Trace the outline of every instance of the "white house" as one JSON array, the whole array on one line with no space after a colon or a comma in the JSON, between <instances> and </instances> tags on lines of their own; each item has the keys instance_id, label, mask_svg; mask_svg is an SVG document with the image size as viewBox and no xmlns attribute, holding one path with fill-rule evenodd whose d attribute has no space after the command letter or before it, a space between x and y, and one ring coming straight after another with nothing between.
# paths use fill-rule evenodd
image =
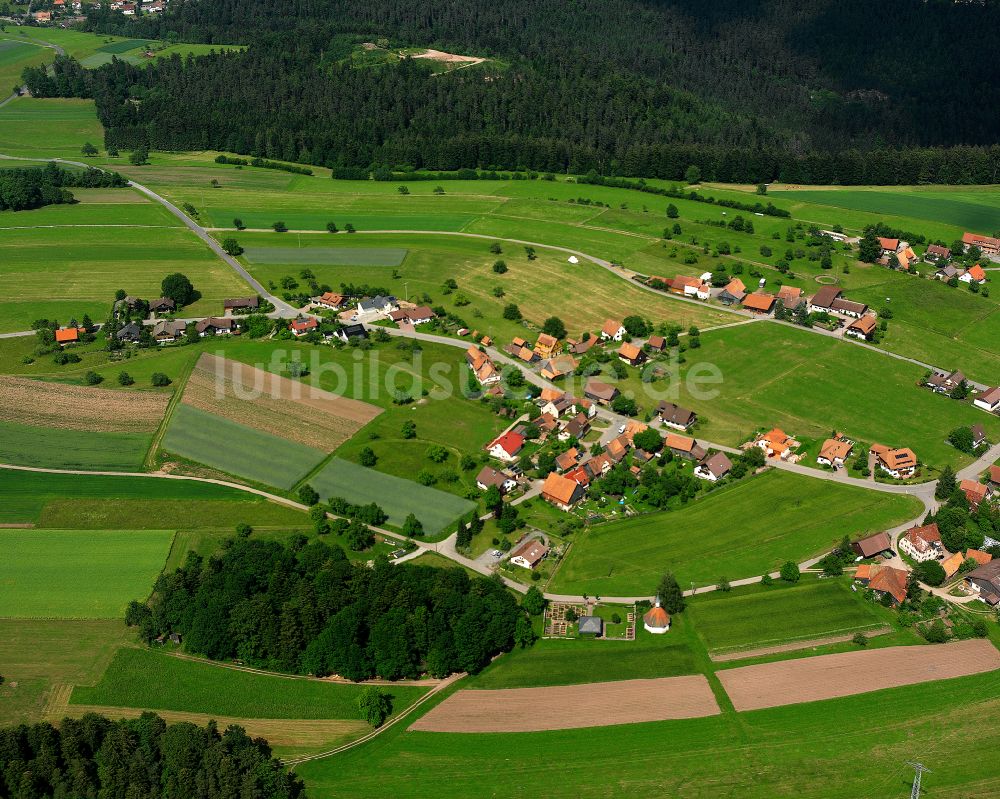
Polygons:
<instances>
[{"instance_id":1,"label":"white house","mask_svg":"<svg viewBox=\"0 0 1000 799\"><path fill-rule=\"evenodd\" d=\"M621 341L626 334L626 330L621 321L609 319L605 321L600 334L602 339L607 340Z\"/></svg>"},{"instance_id":2,"label":"white house","mask_svg":"<svg viewBox=\"0 0 1000 799\"><path fill-rule=\"evenodd\" d=\"M975 406L992 413L1000 409L1000 387L994 387L986 389L974 398L973 403Z\"/></svg>"},{"instance_id":3,"label":"white house","mask_svg":"<svg viewBox=\"0 0 1000 799\"><path fill-rule=\"evenodd\" d=\"M659 597L656 597L654 605L643 617L643 625L645 630L653 634L664 634L669 630L671 620L669 615L662 607Z\"/></svg>"},{"instance_id":4,"label":"white house","mask_svg":"<svg viewBox=\"0 0 1000 799\"><path fill-rule=\"evenodd\" d=\"M534 569L537 564L544 558L550 548L540 540L532 539L527 541L514 552L509 559L509 563L528 569Z\"/></svg>"},{"instance_id":5,"label":"white house","mask_svg":"<svg viewBox=\"0 0 1000 799\"><path fill-rule=\"evenodd\" d=\"M491 456L506 462L512 462L516 460L518 454L524 446L525 440L522 435L513 431L508 431L495 439L487 446L487 450Z\"/></svg>"},{"instance_id":6,"label":"white house","mask_svg":"<svg viewBox=\"0 0 1000 799\"><path fill-rule=\"evenodd\" d=\"M941 538L936 522L922 527L915 526L906 531L898 540L899 549L918 562L938 559L943 553Z\"/></svg>"},{"instance_id":7,"label":"white house","mask_svg":"<svg viewBox=\"0 0 1000 799\"><path fill-rule=\"evenodd\" d=\"M723 452L718 452L704 460L694 469L694 474L701 479L713 482L720 480L732 469L732 464L729 458Z\"/></svg>"},{"instance_id":8,"label":"white house","mask_svg":"<svg viewBox=\"0 0 1000 799\"><path fill-rule=\"evenodd\" d=\"M825 441L821 447L816 463L837 468L843 467L846 460L851 455L853 448L853 444L849 441L837 438L832 438Z\"/></svg>"}]
</instances>

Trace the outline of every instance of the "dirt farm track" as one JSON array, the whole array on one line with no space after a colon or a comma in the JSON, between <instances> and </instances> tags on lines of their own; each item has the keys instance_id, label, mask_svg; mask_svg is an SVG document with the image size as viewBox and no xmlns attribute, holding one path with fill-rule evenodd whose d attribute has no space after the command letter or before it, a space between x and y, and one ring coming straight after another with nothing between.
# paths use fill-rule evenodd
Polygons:
<instances>
[{"instance_id":1,"label":"dirt farm track","mask_svg":"<svg viewBox=\"0 0 1000 799\"><path fill-rule=\"evenodd\" d=\"M736 668L716 672L737 712L834 698L923 682L946 679L986 672L1000 668L1000 653L989 640L974 639L947 644L897 647L819 656Z\"/></svg>"},{"instance_id":2,"label":"dirt farm track","mask_svg":"<svg viewBox=\"0 0 1000 799\"><path fill-rule=\"evenodd\" d=\"M498 732L525 732L590 727L709 716L719 714L720 710L706 678L701 675L562 686L493 690L464 690L458 691L413 724L409 729L421 731L485 733Z\"/></svg>"}]
</instances>

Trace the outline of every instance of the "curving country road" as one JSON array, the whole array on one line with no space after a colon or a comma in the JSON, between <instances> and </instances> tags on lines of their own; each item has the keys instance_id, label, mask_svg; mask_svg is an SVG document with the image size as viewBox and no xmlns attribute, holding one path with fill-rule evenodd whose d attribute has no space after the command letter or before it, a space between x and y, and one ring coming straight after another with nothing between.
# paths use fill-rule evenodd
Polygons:
<instances>
[{"instance_id":1,"label":"curving country road","mask_svg":"<svg viewBox=\"0 0 1000 799\"><path fill-rule=\"evenodd\" d=\"M275 306L275 316L287 318L304 314L269 291L234 258L224 251L210 233L228 229L203 227L168 200L142 184L130 179L130 186L164 207L198 237L257 293ZM476 233L417 230L372 230L361 234L383 235L394 234L438 236L442 235L501 241L566 253L600 266L631 285L673 301L706 307L703 301L662 292L631 279L636 273L616 266L607 260L572 248ZM888 493L912 495L922 502L927 513L937 507L934 495L935 482L912 485L884 484L779 461L767 465L806 476ZM36 468L0 464L0 468L59 473L147 477L199 480L250 492L279 503L305 511L306 506L268 492L221 480L155 473L95 472ZM493 572L477 561L464 557L455 550L453 536L437 544L417 543L418 551L435 551L474 571L486 574ZM408 330L385 329L388 334L466 349L469 343L448 337ZM959 479L977 475L1000 456L1000 443L959 473ZM863 342L846 342L929 369L935 369L932 365L885 350ZM61 158L24 158L0 154L3 159L25 161L50 161L85 168L95 168L89 164ZM602 407L597 414L613 425L622 425L629 419ZM714 310L730 314L746 321L759 319L745 310L710 306ZM530 370L524 370L526 379L540 388L559 388ZM519 363L491 346L487 351L495 361L520 367ZM765 319L771 323L788 325L845 341L834 333L816 328L802 328L787 322ZM923 515L891 531L894 544L899 534L922 519ZM704 440L707 447L731 453L739 453L735 448ZM650 597L604 597L608 601L629 602ZM733 581L731 585L743 585L758 582L761 576ZM503 578L506 584L518 591L526 591L526 586ZM31 335L32 331L0 334L2 338ZM815 558L801 563L801 568L811 568L820 558ZM380 534L399 539L399 535L373 527ZM330 236L326 232L310 230L294 232ZM547 594L550 599L578 598ZM698 593L716 589L711 586L698 589Z\"/></svg>"}]
</instances>

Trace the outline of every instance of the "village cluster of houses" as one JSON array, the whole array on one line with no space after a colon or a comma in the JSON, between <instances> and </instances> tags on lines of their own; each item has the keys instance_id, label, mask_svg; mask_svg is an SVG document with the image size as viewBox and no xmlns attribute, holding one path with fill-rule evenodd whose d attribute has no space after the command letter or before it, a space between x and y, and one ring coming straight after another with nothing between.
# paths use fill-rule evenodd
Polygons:
<instances>
[{"instance_id":1,"label":"village cluster of houses","mask_svg":"<svg viewBox=\"0 0 1000 799\"><path fill-rule=\"evenodd\" d=\"M85 3L81 0L52 0L50 8L31 12L30 17L36 24L43 25L58 21L62 23L81 22L86 19L82 16ZM169 0L141 0L137 2L130 0L114 0L110 4L110 10L121 12L124 16L138 16L144 14L159 14L167 10ZM85 4L91 8L99 8L102 3L93 1ZM149 58L155 54L148 50L145 54Z\"/></svg>"},{"instance_id":2,"label":"village cluster of houses","mask_svg":"<svg viewBox=\"0 0 1000 799\"><path fill-rule=\"evenodd\" d=\"M916 473L918 461L914 452L908 448L895 448L874 442L869 449L869 454L874 457L876 467L895 479L908 479ZM800 446L799 442L779 428L774 429L757 435L747 446L757 446L763 451L766 458L793 463L797 463L800 456L796 452ZM841 433L835 433L833 437L827 439L821 444L816 460L818 464L836 469L843 468L848 460L854 453L855 443Z\"/></svg>"},{"instance_id":3,"label":"village cluster of houses","mask_svg":"<svg viewBox=\"0 0 1000 799\"><path fill-rule=\"evenodd\" d=\"M705 300L713 296L720 302L728 306L738 306L756 316L768 316L774 313L779 301L788 311L793 311L806 304L808 313L826 313L841 322L845 335L862 340L870 340L877 327L876 315L863 303L847 299L840 288L833 286L823 286L810 298L806 297L801 288L784 285L775 293L763 291L764 282L762 278L756 291L750 291L740 278L734 277L722 289L713 289L710 284L711 274L706 272L698 278L683 276L668 279L657 277L650 278L650 283L661 283L666 285L670 293Z\"/></svg>"},{"instance_id":4,"label":"village cluster of houses","mask_svg":"<svg viewBox=\"0 0 1000 799\"><path fill-rule=\"evenodd\" d=\"M637 475L641 465L651 460L655 455L637 448L634 443L635 436L647 429L648 425L637 420L630 420L595 455L580 446L571 447L555 457L555 469L546 476L540 493L544 500L564 511L568 511L583 500L591 483L603 477L631 453L633 462L630 468ZM552 437L562 442L581 439L588 434L599 404L606 404L618 394L616 389L592 379L587 383L584 398L577 398L556 389L544 389L537 401L540 414L529 423L539 430L542 442ZM696 463L694 474L703 480L715 482L725 477L734 465L722 452L710 454L693 438L673 431L686 431L698 421L695 412L664 400L656 409L656 418L665 426L671 428L662 445L675 456ZM484 467L477 477L477 484L483 491L493 485L504 494L519 485L520 471L515 464L527 442L523 425L518 425L498 436L486 446L488 454L503 464L504 468ZM474 347L469 351L479 353Z\"/></svg>"},{"instance_id":5,"label":"village cluster of houses","mask_svg":"<svg viewBox=\"0 0 1000 799\"><path fill-rule=\"evenodd\" d=\"M967 562L973 561L977 566L965 574L964 581L968 590L976 594L988 604L995 606L1000 602L1000 560L996 560L987 552L970 548L963 552L949 552L944 548L937 523L912 527L899 536L897 545L900 551L918 563L934 560L940 561L946 580L952 579ZM859 564L854 579L880 596L890 596L893 605L905 602L908 572L904 569L881 562ZM894 556L891 539L887 532L880 532L853 543L853 548L859 557L867 560ZM974 481L963 481L962 490L983 500L992 492L993 488Z\"/></svg>"}]
</instances>

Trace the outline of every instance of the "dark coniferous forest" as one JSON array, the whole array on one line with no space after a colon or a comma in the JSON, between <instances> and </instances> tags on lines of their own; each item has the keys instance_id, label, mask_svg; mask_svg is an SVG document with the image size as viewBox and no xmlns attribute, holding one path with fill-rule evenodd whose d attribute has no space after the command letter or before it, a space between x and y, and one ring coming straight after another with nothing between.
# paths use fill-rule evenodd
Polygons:
<instances>
[{"instance_id":1,"label":"dark coniferous forest","mask_svg":"<svg viewBox=\"0 0 1000 799\"><path fill-rule=\"evenodd\" d=\"M352 565L338 546L298 541L287 547L275 542L240 538L230 541L222 554L206 560L192 553L183 567L158 579L149 605L131 604L126 618L148 640L180 632L187 650L216 659L237 658L257 667L321 676L337 674L353 680L414 678L427 671L438 678L457 671L479 671L498 653L511 649L516 640L527 644L532 637L527 617L501 582L487 578L470 579L463 570L391 564L383 558L372 568Z\"/></svg>"},{"instance_id":2,"label":"dark coniferous forest","mask_svg":"<svg viewBox=\"0 0 1000 799\"><path fill-rule=\"evenodd\" d=\"M90 713L79 719L64 719L58 729L47 723L0 729L0 797L7 799L84 799L91 797L120 797L124 799L157 799L162 796L189 799L226 799L230 797L267 797L271 799L305 799L302 782L273 759L265 740L249 738L241 727L231 727L220 733L214 722L203 728L187 722L169 725L154 713L144 713L139 719L115 721Z\"/></svg>"},{"instance_id":3,"label":"dark coniferous forest","mask_svg":"<svg viewBox=\"0 0 1000 799\"><path fill-rule=\"evenodd\" d=\"M1000 29L1000 4L933 0L886 0L874 11L869 0L651 0L547 2L540 0L444 0L434 3L400 0L173 0L169 13L132 20L106 8L89 12L87 26L100 32L214 43L248 43L246 52L160 61L146 68L115 61L89 76L64 63L52 79L33 69L28 77L37 93L94 95L109 144L170 149L206 148L327 166L451 169L466 167L570 172L679 179L690 164L699 165L705 178L745 182L767 180L852 183L993 182L1000 180L1000 62L974 33ZM360 43L383 37L391 47L424 46L492 58L486 65L436 76L427 64L407 59L395 65L359 67L349 56Z\"/></svg>"}]
</instances>

